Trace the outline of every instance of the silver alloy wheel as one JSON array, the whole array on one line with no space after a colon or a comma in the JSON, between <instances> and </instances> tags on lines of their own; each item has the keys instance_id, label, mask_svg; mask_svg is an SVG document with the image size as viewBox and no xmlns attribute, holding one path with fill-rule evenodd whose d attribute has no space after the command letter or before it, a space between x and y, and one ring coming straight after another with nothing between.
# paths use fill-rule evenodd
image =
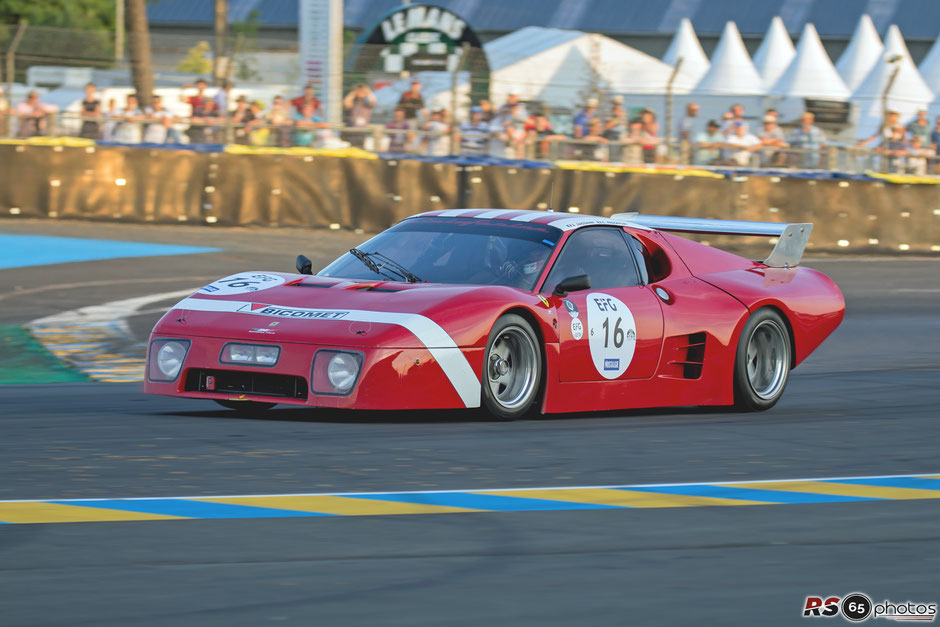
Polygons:
<instances>
[{"instance_id":1,"label":"silver alloy wheel","mask_svg":"<svg viewBox=\"0 0 940 627\"><path fill-rule=\"evenodd\" d=\"M783 335L787 333L773 320L763 320L754 330L749 339L746 354L748 383L757 396L765 400L771 400L779 394L786 383L789 365L789 354L787 338Z\"/></svg>"},{"instance_id":2,"label":"silver alloy wheel","mask_svg":"<svg viewBox=\"0 0 940 627\"><path fill-rule=\"evenodd\" d=\"M528 333L520 326L512 325L502 330L491 346L486 365L486 379L493 397L505 410L511 410L525 405L536 391L538 384L537 376L539 355L537 347Z\"/></svg>"}]
</instances>

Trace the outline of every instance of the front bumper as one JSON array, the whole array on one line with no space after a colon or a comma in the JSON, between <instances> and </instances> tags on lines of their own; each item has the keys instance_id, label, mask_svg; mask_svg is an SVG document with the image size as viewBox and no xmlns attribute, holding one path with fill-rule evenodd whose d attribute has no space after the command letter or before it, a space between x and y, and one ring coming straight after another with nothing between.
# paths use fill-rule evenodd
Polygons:
<instances>
[{"instance_id":1,"label":"front bumper","mask_svg":"<svg viewBox=\"0 0 940 627\"><path fill-rule=\"evenodd\" d=\"M183 339L192 342L179 375L173 382L154 381L145 376L144 389L145 393L192 398L255 401L307 406L369 410L440 409L472 407L464 402L428 348L379 348L345 347L249 340L236 340L244 343L281 346L279 362L273 367L245 366L219 362L223 347L233 339L161 334L151 337L151 347L154 339ZM317 394L310 388L314 355L320 350L347 351L362 354L363 360L358 380L348 395ZM484 348L459 348L475 373L481 372ZM214 376L226 390L206 390L206 376Z\"/></svg>"}]
</instances>

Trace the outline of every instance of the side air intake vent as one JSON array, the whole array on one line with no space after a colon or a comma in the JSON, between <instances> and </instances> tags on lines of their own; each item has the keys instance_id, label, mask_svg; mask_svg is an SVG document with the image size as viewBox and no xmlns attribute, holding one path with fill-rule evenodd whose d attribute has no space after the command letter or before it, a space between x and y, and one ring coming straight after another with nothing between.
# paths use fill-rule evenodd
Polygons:
<instances>
[{"instance_id":1,"label":"side air intake vent","mask_svg":"<svg viewBox=\"0 0 940 627\"><path fill-rule=\"evenodd\" d=\"M665 374L676 378L691 379L699 379L702 374L705 353L706 335L703 331L687 335L675 336L666 339L666 354L669 358Z\"/></svg>"}]
</instances>

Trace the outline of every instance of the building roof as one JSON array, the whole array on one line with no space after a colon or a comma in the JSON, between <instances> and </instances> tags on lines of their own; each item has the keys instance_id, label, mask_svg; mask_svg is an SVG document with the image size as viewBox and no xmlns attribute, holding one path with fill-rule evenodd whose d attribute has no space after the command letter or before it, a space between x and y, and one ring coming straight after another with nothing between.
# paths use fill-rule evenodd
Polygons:
<instances>
[{"instance_id":1,"label":"building roof","mask_svg":"<svg viewBox=\"0 0 940 627\"><path fill-rule=\"evenodd\" d=\"M711 66L695 33L690 20L686 18L682 18L670 45L662 59L664 63L674 67L680 58L683 60L679 72L693 86L698 83Z\"/></svg>"},{"instance_id":2,"label":"building roof","mask_svg":"<svg viewBox=\"0 0 940 627\"><path fill-rule=\"evenodd\" d=\"M768 89L774 86L790 64L796 54L793 44L786 30L783 21L778 15L771 20L767 33L753 58L754 65L762 79L764 87Z\"/></svg>"},{"instance_id":3,"label":"building roof","mask_svg":"<svg viewBox=\"0 0 940 627\"><path fill-rule=\"evenodd\" d=\"M773 87L769 90L769 94L777 96L821 99L842 101L849 98L851 91L846 87L825 51L813 24L807 23L798 44L795 57Z\"/></svg>"},{"instance_id":4,"label":"building roof","mask_svg":"<svg viewBox=\"0 0 940 627\"><path fill-rule=\"evenodd\" d=\"M762 81L747 52L740 34L734 22L728 21L711 60L711 67L691 92L698 95L760 95L764 93Z\"/></svg>"},{"instance_id":5,"label":"building roof","mask_svg":"<svg viewBox=\"0 0 940 627\"><path fill-rule=\"evenodd\" d=\"M780 15L788 32L796 35L807 21L813 23L822 37L849 37L863 12L873 12L874 26L881 31L894 22L912 39L933 40L940 31L940 4L934 0L761 0L757 2L743 2L739 0L674 0L670 2L648 2L616 0L514 0L510 3L481 0L430 0L431 4L442 6L462 17L476 30L506 32L533 25L614 34L639 33L673 33L681 17L689 18L698 34L716 35L722 31L726 21L735 21L740 31L751 36L764 34L774 16ZM147 4L148 17L154 25L212 26L215 0L161 0ZM258 20L262 26L297 26L300 0L230 0L230 22L244 21L252 11L258 11ZM402 4L401 0L344 0L344 23L347 27L361 29L371 28L386 13Z\"/></svg>"}]
</instances>

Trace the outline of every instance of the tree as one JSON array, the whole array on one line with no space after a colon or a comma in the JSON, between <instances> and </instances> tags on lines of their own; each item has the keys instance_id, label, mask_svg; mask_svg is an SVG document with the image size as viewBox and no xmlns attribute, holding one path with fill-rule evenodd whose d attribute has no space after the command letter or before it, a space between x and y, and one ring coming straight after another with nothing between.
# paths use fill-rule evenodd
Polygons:
<instances>
[{"instance_id":1,"label":"tree","mask_svg":"<svg viewBox=\"0 0 940 627\"><path fill-rule=\"evenodd\" d=\"M0 0L0 23L14 24L21 18L27 19L31 25L70 28L89 30L109 30L114 28L114 0Z\"/></svg>"},{"instance_id":2,"label":"tree","mask_svg":"<svg viewBox=\"0 0 940 627\"><path fill-rule=\"evenodd\" d=\"M176 71L194 74L205 75L209 73L212 68L212 63L207 57L210 47L207 41L200 41L198 44L189 49L185 57L176 67Z\"/></svg>"},{"instance_id":3,"label":"tree","mask_svg":"<svg viewBox=\"0 0 940 627\"><path fill-rule=\"evenodd\" d=\"M146 12L146 0L126 0L126 13L131 63L132 81L136 90L141 108L151 105L154 88L148 18Z\"/></svg>"}]
</instances>

